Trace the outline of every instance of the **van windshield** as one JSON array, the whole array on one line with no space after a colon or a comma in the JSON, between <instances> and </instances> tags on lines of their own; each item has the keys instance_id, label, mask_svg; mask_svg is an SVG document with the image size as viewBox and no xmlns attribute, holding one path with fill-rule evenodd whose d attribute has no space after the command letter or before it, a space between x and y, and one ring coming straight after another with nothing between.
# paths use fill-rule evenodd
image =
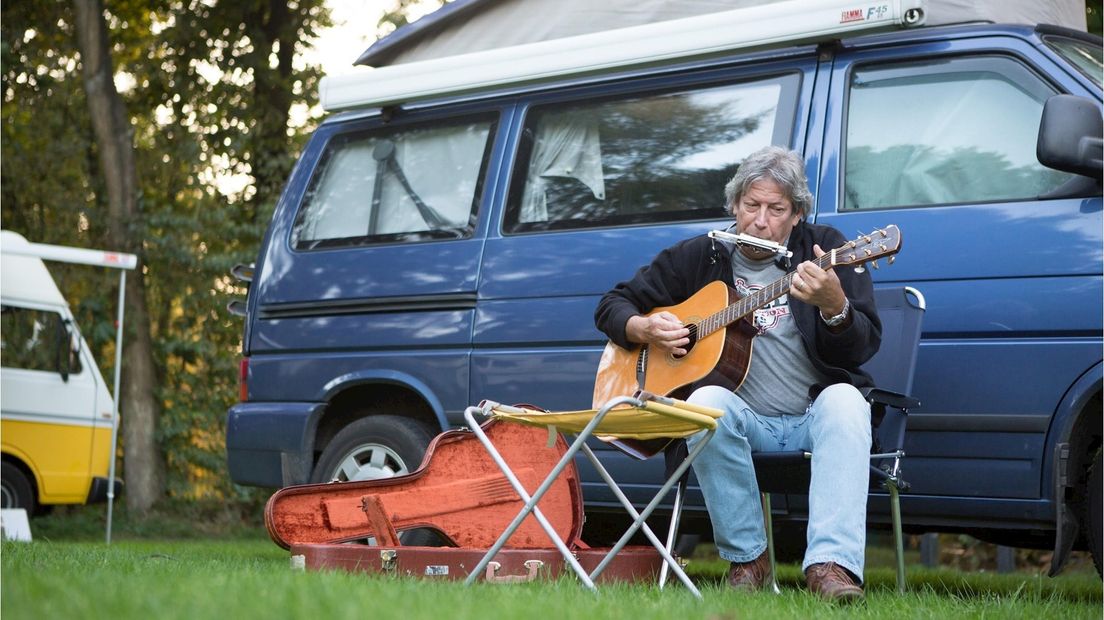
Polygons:
<instances>
[{"instance_id":1,"label":"van windshield","mask_svg":"<svg viewBox=\"0 0 1104 620\"><path fill-rule=\"evenodd\" d=\"M1067 60L1097 85L1101 87L1104 71L1104 48L1092 45L1079 40L1056 36L1046 36L1043 41L1057 53Z\"/></svg>"},{"instance_id":2,"label":"van windshield","mask_svg":"<svg viewBox=\"0 0 1104 620\"><path fill-rule=\"evenodd\" d=\"M61 315L51 311L3 305L0 314L0 365L6 368L26 370L57 371L63 367L63 356L69 355L68 372L78 375L81 370L80 361L70 345L71 336Z\"/></svg>"}]
</instances>

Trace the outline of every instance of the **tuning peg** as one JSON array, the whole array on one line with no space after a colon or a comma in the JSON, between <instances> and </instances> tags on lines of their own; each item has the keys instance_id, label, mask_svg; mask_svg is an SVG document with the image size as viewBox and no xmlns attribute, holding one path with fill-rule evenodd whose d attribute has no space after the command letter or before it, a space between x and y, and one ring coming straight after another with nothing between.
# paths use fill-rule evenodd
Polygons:
<instances>
[{"instance_id":1,"label":"tuning peg","mask_svg":"<svg viewBox=\"0 0 1104 620\"><path fill-rule=\"evenodd\" d=\"M871 266L876 270L880 268L879 267L877 260L874 260L870 262Z\"/></svg>"},{"instance_id":2,"label":"tuning peg","mask_svg":"<svg viewBox=\"0 0 1104 620\"><path fill-rule=\"evenodd\" d=\"M866 272L865 271L864 265L860 264L854 268L855 273L861 274Z\"/></svg>"},{"instance_id":3,"label":"tuning peg","mask_svg":"<svg viewBox=\"0 0 1104 620\"><path fill-rule=\"evenodd\" d=\"M892 255L888 257L887 261L889 265L893 265L895 263L895 259L896 259L895 255Z\"/></svg>"}]
</instances>

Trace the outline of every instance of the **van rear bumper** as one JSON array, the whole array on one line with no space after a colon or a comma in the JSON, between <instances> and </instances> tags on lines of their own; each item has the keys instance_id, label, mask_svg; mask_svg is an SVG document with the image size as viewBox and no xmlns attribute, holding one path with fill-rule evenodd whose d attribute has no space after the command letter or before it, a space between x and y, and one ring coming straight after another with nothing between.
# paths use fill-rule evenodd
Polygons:
<instances>
[{"instance_id":1,"label":"van rear bumper","mask_svg":"<svg viewBox=\"0 0 1104 620\"><path fill-rule=\"evenodd\" d=\"M228 466L231 478L235 483L254 486L279 487L308 482L313 462L314 421L322 412L327 403L301 402L247 402L235 405L228 410L226 438Z\"/></svg>"},{"instance_id":2,"label":"van rear bumper","mask_svg":"<svg viewBox=\"0 0 1104 620\"><path fill-rule=\"evenodd\" d=\"M109 479L102 477L93 477L86 501L87 504L97 503L106 501L108 497L109 483ZM114 481L113 496L117 498L120 494L123 486L123 481L117 478Z\"/></svg>"}]
</instances>

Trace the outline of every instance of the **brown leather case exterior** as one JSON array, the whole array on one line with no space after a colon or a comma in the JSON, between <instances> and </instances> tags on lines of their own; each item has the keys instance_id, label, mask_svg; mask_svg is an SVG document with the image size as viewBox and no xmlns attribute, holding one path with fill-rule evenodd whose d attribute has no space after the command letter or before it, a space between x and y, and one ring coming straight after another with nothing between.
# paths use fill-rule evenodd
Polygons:
<instances>
[{"instance_id":1,"label":"brown leather case exterior","mask_svg":"<svg viewBox=\"0 0 1104 620\"><path fill-rule=\"evenodd\" d=\"M390 520L391 531L422 527L435 528L459 548L489 549L521 509L524 504L472 431L458 430L441 433L429 444L423 464L411 474L380 480L291 486L277 491L266 504L265 521L272 540L285 549L295 545L343 542L371 537L386 543L390 537L384 521ZM490 420L481 426L528 492L532 494L567 450L566 442L558 435L554 447L547 447L548 430ZM569 547L579 540L583 521L581 489L574 463L567 466L538 505L559 536ZM506 548L554 549L554 545L532 514L528 516L507 543Z\"/></svg>"},{"instance_id":2,"label":"brown leather case exterior","mask_svg":"<svg viewBox=\"0 0 1104 620\"><path fill-rule=\"evenodd\" d=\"M358 573L451 580L466 579L485 553L487 549L418 547L382 547L359 545L308 544L291 546L293 562L301 556L303 568L314 570L338 569ZM524 582L539 579L554 579L564 574L574 574L556 549L502 549L493 560L500 566L489 565L480 580L502 583ZM598 583L619 582L656 582L663 560L653 547L625 547L599 576ZM581 566L589 573L601 562L609 548L591 548L574 552Z\"/></svg>"}]
</instances>

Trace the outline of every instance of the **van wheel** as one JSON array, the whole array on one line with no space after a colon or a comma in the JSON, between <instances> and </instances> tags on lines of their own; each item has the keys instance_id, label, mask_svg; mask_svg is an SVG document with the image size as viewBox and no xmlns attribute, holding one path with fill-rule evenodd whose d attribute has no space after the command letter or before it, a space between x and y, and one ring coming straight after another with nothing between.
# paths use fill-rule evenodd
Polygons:
<instances>
[{"instance_id":1,"label":"van wheel","mask_svg":"<svg viewBox=\"0 0 1104 620\"><path fill-rule=\"evenodd\" d=\"M1090 467L1088 479L1088 495L1083 523L1087 525L1090 550L1098 575L1104 575L1102 568L1104 561L1102 557L1102 538L1104 538L1104 519L1102 515L1104 511L1104 488L1104 471L1102 471L1102 449L1098 448Z\"/></svg>"},{"instance_id":2,"label":"van wheel","mask_svg":"<svg viewBox=\"0 0 1104 620\"><path fill-rule=\"evenodd\" d=\"M24 508L30 516L35 514L37 508L34 493L34 486L23 471L13 463L3 462L0 466L0 507L5 509L16 508Z\"/></svg>"},{"instance_id":3,"label":"van wheel","mask_svg":"<svg viewBox=\"0 0 1104 620\"><path fill-rule=\"evenodd\" d=\"M413 419L390 415L373 415L359 419L343 428L324 448L312 475L312 483L378 480L411 473L416 470L421 463L433 435L425 425ZM400 540L404 546L438 546L446 544L435 531L423 528L400 532ZM374 544L374 539L368 538L366 544Z\"/></svg>"}]
</instances>

